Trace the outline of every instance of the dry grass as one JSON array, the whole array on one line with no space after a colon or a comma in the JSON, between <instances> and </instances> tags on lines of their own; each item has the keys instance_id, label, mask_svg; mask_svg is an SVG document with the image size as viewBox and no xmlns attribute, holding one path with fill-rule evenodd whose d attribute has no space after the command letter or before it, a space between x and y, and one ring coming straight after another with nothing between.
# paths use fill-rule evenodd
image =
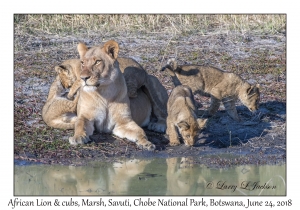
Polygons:
<instances>
[{"instance_id":1,"label":"dry grass","mask_svg":"<svg viewBox=\"0 0 300 210\"><path fill-rule=\"evenodd\" d=\"M102 14L96 15L54 15L30 14L26 15L16 14L14 17L15 28L17 32L34 33L44 32L45 33L71 34L84 33L89 33L97 31L101 31L101 33L105 33L114 31L119 33L126 32L132 32L136 31L147 32L184 33L197 32L205 34L205 33L219 31L232 31L245 32L249 31L253 32L273 34L284 31L286 26L286 15L282 14L256 15L250 15L246 14L240 15L205 15L195 14L167 15L161 14L157 15L153 14L149 15L106 15Z\"/></svg>"}]
</instances>

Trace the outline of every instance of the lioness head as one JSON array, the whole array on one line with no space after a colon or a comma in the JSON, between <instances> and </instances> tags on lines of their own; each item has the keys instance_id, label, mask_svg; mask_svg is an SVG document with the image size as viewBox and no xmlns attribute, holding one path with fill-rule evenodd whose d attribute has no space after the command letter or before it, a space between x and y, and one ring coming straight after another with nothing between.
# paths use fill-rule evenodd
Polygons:
<instances>
[{"instance_id":1,"label":"lioness head","mask_svg":"<svg viewBox=\"0 0 300 210\"><path fill-rule=\"evenodd\" d=\"M185 121L182 121L177 124L178 127L184 142L186 146L190 146L194 145L197 138L197 134L201 129L205 127L207 119L202 119L198 118L196 121L194 118L190 118Z\"/></svg>"},{"instance_id":2,"label":"lioness head","mask_svg":"<svg viewBox=\"0 0 300 210\"><path fill-rule=\"evenodd\" d=\"M93 47L88 49L86 45L82 43L79 43L77 48L80 56L81 64L81 72L80 76L82 80L82 84L84 88L89 87L95 89L100 86L109 85L113 79L114 75L114 63L118 55L119 50L119 46L117 42L110 40L105 43L101 46Z\"/></svg>"},{"instance_id":3,"label":"lioness head","mask_svg":"<svg viewBox=\"0 0 300 210\"><path fill-rule=\"evenodd\" d=\"M65 89L69 88L73 85L77 78L75 72L73 70L72 66L68 64L62 64L58 66L55 66L55 71L57 72L60 79L61 83Z\"/></svg>"},{"instance_id":4,"label":"lioness head","mask_svg":"<svg viewBox=\"0 0 300 210\"><path fill-rule=\"evenodd\" d=\"M259 84L253 85L247 84L247 87L243 89L243 93L241 94L240 95L240 99L245 106L247 106L250 111L253 112L259 109L260 94L259 87L260 89L260 85Z\"/></svg>"}]
</instances>

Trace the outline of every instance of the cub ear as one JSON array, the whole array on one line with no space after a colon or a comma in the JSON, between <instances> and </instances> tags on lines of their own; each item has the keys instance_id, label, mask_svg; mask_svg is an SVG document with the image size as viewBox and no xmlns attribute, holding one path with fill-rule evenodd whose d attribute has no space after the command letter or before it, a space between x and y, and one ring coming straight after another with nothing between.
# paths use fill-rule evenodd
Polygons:
<instances>
[{"instance_id":1,"label":"cub ear","mask_svg":"<svg viewBox=\"0 0 300 210\"><path fill-rule=\"evenodd\" d=\"M172 58L167 61L167 65L162 68L161 71L165 71L163 70L168 69L172 71L176 71L177 69L177 61L173 58Z\"/></svg>"},{"instance_id":2,"label":"cub ear","mask_svg":"<svg viewBox=\"0 0 300 210\"><path fill-rule=\"evenodd\" d=\"M84 43L80 42L77 47L77 49L79 53L81 59L83 59L83 58L86 53L88 49L86 45Z\"/></svg>"},{"instance_id":3,"label":"cub ear","mask_svg":"<svg viewBox=\"0 0 300 210\"><path fill-rule=\"evenodd\" d=\"M107 41L104 45L103 48L105 52L106 53L113 59L115 60L118 56L119 50L119 46L117 42L113 40L111 40Z\"/></svg>"},{"instance_id":4,"label":"cub ear","mask_svg":"<svg viewBox=\"0 0 300 210\"><path fill-rule=\"evenodd\" d=\"M172 70L175 71L177 70L177 61L173 58L171 59L169 59L167 63L168 63Z\"/></svg>"},{"instance_id":5,"label":"cub ear","mask_svg":"<svg viewBox=\"0 0 300 210\"><path fill-rule=\"evenodd\" d=\"M62 65L58 65L60 66L55 66L55 71L58 73L60 73L66 70L64 66Z\"/></svg>"},{"instance_id":6,"label":"cub ear","mask_svg":"<svg viewBox=\"0 0 300 210\"><path fill-rule=\"evenodd\" d=\"M260 85L258 84L254 85L251 85L250 88L247 89L247 93L248 97L250 95L256 94L254 93L259 93L259 89Z\"/></svg>"},{"instance_id":7,"label":"cub ear","mask_svg":"<svg viewBox=\"0 0 300 210\"><path fill-rule=\"evenodd\" d=\"M198 118L197 121L199 128L202 129L207 126L206 125L208 119L204 119Z\"/></svg>"},{"instance_id":8,"label":"cub ear","mask_svg":"<svg viewBox=\"0 0 300 210\"><path fill-rule=\"evenodd\" d=\"M58 73L64 72L69 73L69 70L72 69L72 66L68 64L62 65L62 64L58 66L55 66L55 71Z\"/></svg>"},{"instance_id":9,"label":"cub ear","mask_svg":"<svg viewBox=\"0 0 300 210\"><path fill-rule=\"evenodd\" d=\"M190 126L187 122L183 121L179 122L177 125L180 129L184 130L188 130L190 127Z\"/></svg>"},{"instance_id":10,"label":"cub ear","mask_svg":"<svg viewBox=\"0 0 300 210\"><path fill-rule=\"evenodd\" d=\"M247 95L251 95L250 94L252 91L254 87L255 86L250 85L249 89L248 87L247 90Z\"/></svg>"}]
</instances>

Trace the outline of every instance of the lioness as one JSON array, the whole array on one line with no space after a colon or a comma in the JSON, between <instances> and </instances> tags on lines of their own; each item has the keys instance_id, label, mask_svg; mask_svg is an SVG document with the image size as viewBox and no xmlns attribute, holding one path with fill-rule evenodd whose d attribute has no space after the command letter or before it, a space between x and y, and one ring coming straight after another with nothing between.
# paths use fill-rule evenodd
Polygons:
<instances>
[{"instance_id":1,"label":"lioness","mask_svg":"<svg viewBox=\"0 0 300 210\"><path fill-rule=\"evenodd\" d=\"M230 116L236 121L240 121L235 105L236 100L239 99L252 112L256 111L259 108L260 92L259 90L260 86L259 84L251 85L247 82L243 81L239 76L233 73L225 72L215 67L208 66L192 65L177 65L176 59L169 59L166 66L161 69L163 71L166 69L171 76L173 80L175 86L183 84L184 85L188 85L192 90L194 94L198 93L204 96L211 96L211 105L208 111L208 115L214 115L218 109L222 100L225 108Z\"/></svg>"},{"instance_id":2,"label":"lioness","mask_svg":"<svg viewBox=\"0 0 300 210\"><path fill-rule=\"evenodd\" d=\"M129 98L127 94L127 90L124 78L119 68L119 65L116 59L119 51L119 46L117 42L110 40L102 45L88 49L86 45L80 42L77 48L81 59L81 72L82 86L80 89L80 95L77 107L77 114L78 116L75 125L75 132L74 136L69 138L69 142L74 145L86 143L90 140L89 136L93 134L95 127L98 132L103 132L112 133L121 138L125 138L136 143L140 147L144 149L151 150L155 150L155 145L148 141L143 129L138 126L132 119L131 115Z\"/></svg>"},{"instance_id":3,"label":"lioness","mask_svg":"<svg viewBox=\"0 0 300 210\"><path fill-rule=\"evenodd\" d=\"M167 91L155 76L149 75L146 73L146 77L142 83L133 89L137 96L133 97L129 97L130 101L130 106L132 118L138 125L142 127L146 127L150 130L163 133L166 131L166 124L167 110L166 106L168 98ZM119 58L118 56L117 60L120 67L122 64L123 74L126 82L126 78L132 82L126 83L128 89L128 85L133 84L135 80L135 82L141 81L139 75L143 74L144 69L137 68L133 68L131 67L140 65L134 60L130 58ZM64 74L60 74L60 82L65 83L72 84L72 81L76 81L75 85L77 86L76 74L72 74L72 71L69 71ZM71 99L76 92L71 90L76 88L71 88L68 95ZM79 58L76 62L80 62ZM137 91L135 88L139 87Z\"/></svg>"},{"instance_id":4,"label":"lioness","mask_svg":"<svg viewBox=\"0 0 300 210\"><path fill-rule=\"evenodd\" d=\"M186 146L190 146L194 145L197 135L196 137L197 132L205 126L207 119L197 119L195 111L195 108L193 96L191 89L187 86L181 85L174 88L171 93L167 105L168 116L167 119L167 130L166 132L169 137L170 145L173 146L179 145L180 143L176 129L176 126L181 135Z\"/></svg>"},{"instance_id":5,"label":"lioness","mask_svg":"<svg viewBox=\"0 0 300 210\"><path fill-rule=\"evenodd\" d=\"M74 95L81 86L80 71L81 65L80 60L74 59L65 61L61 64L59 66L55 66L55 70L57 73L56 79L52 84L49 91L47 100L42 110L42 117L44 121L47 125L55 128L64 129L74 129L75 122L77 118L76 112L78 99L78 93L74 101L69 100L64 96L66 89L70 88L70 90L67 97L72 100Z\"/></svg>"}]
</instances>

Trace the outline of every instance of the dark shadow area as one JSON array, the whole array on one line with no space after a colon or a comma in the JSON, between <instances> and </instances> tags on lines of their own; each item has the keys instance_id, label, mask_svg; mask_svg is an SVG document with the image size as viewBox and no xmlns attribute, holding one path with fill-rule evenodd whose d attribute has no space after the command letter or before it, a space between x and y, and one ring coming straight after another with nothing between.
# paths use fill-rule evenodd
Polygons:
<instances>
[{"instance_id":1,"label":"dark shadow area","mask_svg":"<svg viewBox=\"0 0 300 210\"><path fill-rule=\"evenodd\" d=\"M209 145L213 147L221 148L244 144L248 142L251 139L259 138L260 140L264 138L269 138L269 135L276 136L285 136L285 129L280 131L275 128L282 125L286 120L286 103L275 101L269 101L271 102L261 103L259 108L256 113L252 113L244 106L237 106L237 110L242 120L241 122L237 122L230 118L226 112L227 111L218 111L216 115L209 119L206 129L203 130L199 136L199 140L197 142L196 147L199 146Z\"/></svg>"}]
</instances>

